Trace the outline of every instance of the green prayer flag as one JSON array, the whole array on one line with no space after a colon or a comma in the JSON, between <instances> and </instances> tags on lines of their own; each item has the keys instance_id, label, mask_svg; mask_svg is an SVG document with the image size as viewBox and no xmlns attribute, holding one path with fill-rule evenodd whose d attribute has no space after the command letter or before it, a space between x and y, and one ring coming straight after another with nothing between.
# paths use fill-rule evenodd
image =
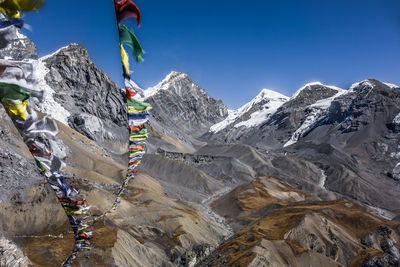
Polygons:
<instances>
[{"instance_id":1,"label":"green prayer flag","mask_svg":"<svg viewBox=\"0 0 400 267\"><path fill-rule=\"evenodd\" d=\"M19 86L15 84L0 82L0 102L4 103L10 100L19 100L23 102L24 101L30 98L31 94L28 92L24 90Z\"/></svg>"},{"instance_id":2,"label":"green prayer flag","mask_svg":"<svg viewBox=\"0 0 400 267\"><path fill-rule=\"evenodd\" d=\"M144 110L149 107L150 107L150 104L145 102L142 102L132 98L132 101L128 100L127 101L127 106L129 107L133 107L138 110Z\"/></svg>"},{"instance_id":3,"label":"green prayer flag","mask_svg":"<svg viewBox=\"0 0 400 267\"><path fill-rule=\"evenodd\" d=\"M128 46L132 48L133 52L134 55L137 62L142 62L143 60L142 56L144 52L137 38L132 31L131 31L124 25L118 25L119 29L119 33L120 43Z\"/></svg>"}]
</instances>

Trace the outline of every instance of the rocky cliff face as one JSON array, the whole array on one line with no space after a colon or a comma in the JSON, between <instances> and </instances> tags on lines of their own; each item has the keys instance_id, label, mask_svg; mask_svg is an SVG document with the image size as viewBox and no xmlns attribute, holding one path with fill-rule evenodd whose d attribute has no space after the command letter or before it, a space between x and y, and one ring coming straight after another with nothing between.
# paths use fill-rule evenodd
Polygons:
<instances>
[{"instance_id":1,"label":"rocky cliff face","mask_svg":"<svg viewBox=\"0 0 400 267\"><path fill-rule=\"evenodd\" d=\"M227 115L227 108L220 100L216 100L211 97L202 89L197 85L185 74L176 72L172 72L160 83L153 88L149 88L146 92L146 100L152 104L153 108L153 115L156 120L164 126L173 125L177 130L195 137L198 137L207 132L210 126L223 120Z\"/></svg>"},{"instance_id":2,"label":"rocky cliff face","mask_svg":"<svg viewBox=\"0 0 400 267\"><path fill-rule=\"evenodd\" d=\"M90 59L86 49L79 45L73 44L59 50L51 55L41 59L47 69L47 73L45 79L48 85L55 91L54 98L62 107L71 114L67 117L69 126L93 140L112 152L119 154L126 152L127 148L125 144L128 134L126 127L126 118L127 114L125 106L125 97L122 90L117 87L115 83L110 80L106 74L96 67Z\"/></svg>"}]
</instances>

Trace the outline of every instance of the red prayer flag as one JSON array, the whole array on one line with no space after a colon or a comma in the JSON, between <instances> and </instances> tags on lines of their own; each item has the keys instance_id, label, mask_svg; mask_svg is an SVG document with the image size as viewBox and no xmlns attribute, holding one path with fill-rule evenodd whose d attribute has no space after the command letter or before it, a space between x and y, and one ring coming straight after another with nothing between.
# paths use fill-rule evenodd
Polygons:
<instances>
[{"instance_id":1,"label":"red prayer flag","mask_svg":"<svg viewBox=\"0 0 400 267\"><path fill-rule=\"evenodd\" d=\"M138 132L144 128L144 127L143 125L135 126L130 125L129 127L129 131L132 132Z\"/></svg>"},{"instance_id":2,"label":"red prayer flag","mask_svg":"<svg viewBox=\"0 0 400 267\"><path fill-rule=\"evenodd\" d=\"M126 90L126 96L129 101L132 101L132 97L136 95L138 93L132 90L127 87L125 88Z\"/></svg>"},{"instance_id":3,"label":"red prayer flag","mask_svg":"<svg viewBox=\"0 0 400 267\"><path fill-rule=\"evenodd\" d=\"M135 146L131 148L130 149L129 151L131 152L135 150L143 151L143 146L142 145L139 145Z\"/></svg>"},{"instance_id":4,"label":"red prayer flag","mask_svg":"<svg viewBox=\"0 0 400 267\"><path fill-rule=\"evenodd\" d=\"M141 14L139 8L130 0L122 0L120 1L114 0L114 4L117 18L117 22L119 25L121 21L125 19L133 17L136 18L138 27L140 24L141 18Z\"/></svg>"}]
</instances>

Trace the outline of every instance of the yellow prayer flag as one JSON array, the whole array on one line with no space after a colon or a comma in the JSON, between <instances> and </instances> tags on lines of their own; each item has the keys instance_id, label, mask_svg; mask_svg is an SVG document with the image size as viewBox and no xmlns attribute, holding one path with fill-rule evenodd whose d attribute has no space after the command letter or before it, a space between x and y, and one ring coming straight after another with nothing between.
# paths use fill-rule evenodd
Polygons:
<instances>
[{"instance_id":1,"label":"yellow prayer flag","mask_svg":"<svg viewBox=\"0 0 400 267\"><path fill-rule=\"evenodd\" d=\"M144 109L139 110L134 107L129 107L128 105L128 113L139 113L151 110L152 108L153 107L149 106Z\"/></svg>"},{"instance_id":2,"label":"yellow prayer flag","mask_svg":"<svg viewBox=\"0 0 400 267\"><path fill-rule=\"evenodd\" d=\"M6 14L10 19L14 18L18 18L22 16L21 15L19 11L34 11L40 9L44 3L44 0L4 0L2 1L0 0L0 12Z\"/></svg>"},{"instance_id":3,"label":"yellow prayer flag","mask_svg":"<svg viewBox=\"0 0 400 267\"><path fill-rule=\"evenodd\" d=\"M130 75L129 64L129 59L128 55L122 45L121 43L120 45L121 56L123 67L124 65L125 73L126 75Z\"/></svg>"},{"instance_id":4,"label":"yellow prayer flag","mask_svg":"<svg viewBox=\"0 0 400 267\"><path fill-rule=\"evenodd\" d=\"M3 102L3 105L7 113L10 117L17 117L25 121L27 118L27 109L28 101L22 101L19 100L15 101L9 101Z\"/></svg>"}]
</instances>

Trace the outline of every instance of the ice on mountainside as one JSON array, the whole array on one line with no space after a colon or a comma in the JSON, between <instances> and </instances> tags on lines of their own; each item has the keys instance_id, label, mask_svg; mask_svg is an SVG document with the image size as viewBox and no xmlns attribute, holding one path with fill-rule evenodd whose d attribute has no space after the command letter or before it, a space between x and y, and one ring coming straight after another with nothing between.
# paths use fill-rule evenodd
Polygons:
<instances>
[{"instance_id":1,"label":"ice on mountainside","mask_svg":"<svg viewBox=\"0 0 400 267\"><path fill-rule=\"evenodd\" d=\"M321 176L320 180L318 184L320 187L325 189L325 185L327 176L324 170L321 169Z\"/></svg>"},{"instance_id":2,"label":"ice on mountainside","mask_svg":"<svg viewBox=\"0 0 400 267\"><path fill-rule=\"evenodd\" d=\"M282 104L288 101L289 97L274 91L267 89L263 89L258 95L249 102L244 105L238 109L234 110L229 110L228 117L224 120L212 126L210 129L211 132L216 133L224 129L233 123L239 118L250 110L254 105L263 101L267 100L268 102L261 107L256 111L250 115L250 119L238 123L234 125L235 129L242 126L249 127L257 126L266 120L268 116L272 115Z\"/></svg>"},{"instance_id":3,"label":"ice on mountainside","mask_svg":"<svg viewBox=\"0 0 400 267\"><path fill-rule=\"evenodd\" d=\"M67 125L68 125L68 118L71 114L60 104L52 97L55 92L47 83L45 79L46 75L50 71L45 65L44 60L48 57L44 57L36 61L38 85L41 90L43 90L43 101L36 101L35 104L37 108L40 112L45 113L49 115L53 118Z\"/></svg>"}]
</instances>

